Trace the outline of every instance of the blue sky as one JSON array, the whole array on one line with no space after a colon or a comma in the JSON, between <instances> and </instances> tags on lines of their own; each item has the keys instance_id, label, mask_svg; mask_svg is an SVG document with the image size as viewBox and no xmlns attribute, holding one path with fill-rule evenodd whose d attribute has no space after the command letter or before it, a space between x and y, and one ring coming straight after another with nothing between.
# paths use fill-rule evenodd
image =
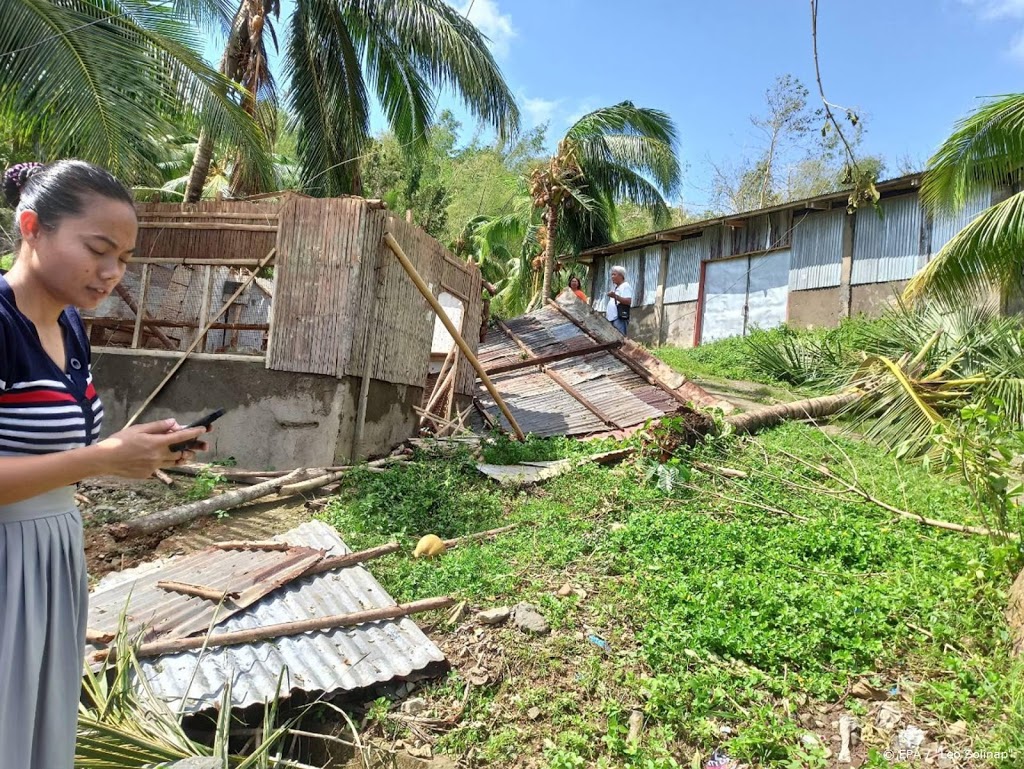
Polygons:
<instances>
[{"instance_id":1,"label":"blue sky","mask_svg":"<svg viewBox=\"0 0 1024 769\"><path fill-rule=\"evenodd\" d=\"M550 122L549 138L560 135L575 118L589 110L626 99L668 112L676 122L686 174L681 203L698 210L706 203L711 171L709 161L727 164L751 152L758 138L748 116L762 110L764 93L777 75L792 73L814 91L809 0L452 0L489 38L496 57L520 104L526 126ZM824 86L829 100L856 109L866 121L863 151L884 156L893 175L903 157L922 163L957 121L979 103L977 98L1022 90L1024 86L1024 0L820 0L819 49ZM441 104L452 108L470 130L472 122L449 96Z\"/></svg>"}]
</instances>

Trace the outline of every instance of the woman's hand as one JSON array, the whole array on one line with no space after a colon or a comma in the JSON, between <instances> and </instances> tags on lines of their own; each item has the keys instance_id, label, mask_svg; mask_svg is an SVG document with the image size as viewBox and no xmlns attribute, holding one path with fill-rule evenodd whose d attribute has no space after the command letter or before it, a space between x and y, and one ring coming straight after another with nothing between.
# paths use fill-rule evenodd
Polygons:
<instances>
[{"instance_id":1,"label":"woman's hand","mask_svg":"<svg viewBox=\"0 0 1024 769\"><path fill-rule=\"evenodd\" d=\"M104 451L104 464L107 473L128 478L146 479L157 470L190 461L196 455L194 450L171 452L170 445L195 440L208 431L206 427L182 429L173 418L154 422L132 426L112 435L96 444L97 450ZM206 450L207 444L201 443L195 450Z\"/></svg>"}]
</instances>

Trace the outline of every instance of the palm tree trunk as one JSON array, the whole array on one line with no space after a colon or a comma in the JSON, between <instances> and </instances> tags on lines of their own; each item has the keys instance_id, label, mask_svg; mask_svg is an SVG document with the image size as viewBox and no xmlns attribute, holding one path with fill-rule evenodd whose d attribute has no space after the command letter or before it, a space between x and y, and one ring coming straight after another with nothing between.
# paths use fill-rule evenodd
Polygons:
<instances>
[{"instance_id":1,"label":"palm tree trunk","mask_svg":"<svg viewBox=\"0 0 1024 769\"><path fill-rule=\"evenodd\" d=\"M200 132L199 140L194 156L185 193L185 202L190 203L198 202L201 198L212 160L214 145L214 141L211 133L204 128Z\"/></svg>"},{"instance_id":2,"label":"palm tree trunk","mask_svg":"<svg viewBox=\"0 0 1024 769\"><path fill-rule=\"evenodd\" d=\"M214 150L214 137L205 127L201 129L190 172L185 194L185 202L194 203L200 200L209 172ZM236 82L240 82L240 71L236 52L240 45L241 36L245 28L246 22L243 11L245 7L244 0L234 19L221 61L220 73Z\"/></svg>"},{"instance_id":3,"label":"palm tree trunk","mask_svg":"<svg viewBox=\"0 0 1024 769\"><path fill-rule=\"evenodd\" d=\"M542 288L543 301L551 297L551 286L554 262L555 242L555 237L558 221L558 209L556 204L549 204L546 213L546 239L544 261L544 270Z\"/></svg>"},{"instance_id":4,"label":"palm tree trunk","mask_svg":"<svg viewBox=\"0 0 1024 769\"><path fill-rule=\"evenodd\" d=\"M771 406L766 408L731 416L726 419L737 434L754 434L766 428L776 426L787 420L824 417L833 415L857 402L864 394L859 392L847 392L834 395L825 396Z\"/></svg>"}]
</instances>

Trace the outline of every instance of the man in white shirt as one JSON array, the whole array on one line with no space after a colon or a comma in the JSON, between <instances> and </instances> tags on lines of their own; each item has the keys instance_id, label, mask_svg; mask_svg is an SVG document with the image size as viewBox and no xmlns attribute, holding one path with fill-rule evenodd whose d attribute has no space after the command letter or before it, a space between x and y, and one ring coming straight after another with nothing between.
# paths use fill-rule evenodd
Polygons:
<instances>
[{"instance_id":1,"label":"man in white shirt","mask_svg":"<svg viewBox=\"0 0 1024 769\"><path fill-rule=\"evenodd\" d=\"M606 310L606 318L622 335L626 336L633 296L633 289L626 280L626 276L624 268L620 266L613 266L611 270L611 280L613 284L613 290L607 293L608 300Z\"/></svg>"}]
</instances>

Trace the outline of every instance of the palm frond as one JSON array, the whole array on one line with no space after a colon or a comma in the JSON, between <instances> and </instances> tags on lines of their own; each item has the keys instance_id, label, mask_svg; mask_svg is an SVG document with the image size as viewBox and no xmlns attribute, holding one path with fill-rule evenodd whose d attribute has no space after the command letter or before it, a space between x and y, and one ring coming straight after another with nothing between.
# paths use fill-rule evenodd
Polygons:
<instances>
[{"instance_id":1,"label":"palm frond","mask_svg":"<svg viewBox=\"0 0 1024 769\"><path fill-rule=\"evenodd\" d=\"M950 240L908 284L903 295L906 301L917 301L927 297L936 298L950 305L974 303L989 296L994 288L1009 290L1019 287L1024 270L1024 192L1020 192L987 209Z\"/></svg>"},{"instance_id":2,"label":"palm frond","mask_svg":"<svg viewBox=\"0 0 1024 769\"><path fill-rule=\"evenodd\" d=\"M1024 94L1009 94L989 102L970 115L958 122L951 136L946 139L930 160L922 186L921 195L923 201L932 208L955 210L963 207L972 195L1017 177L1024 166Z\"/></svg>"},{"instance_id":3,"label":"palm frond","mask_svg":"<svg viewBox=\"0 0 1024 769\"><path fill-rule=\"evenodd\" d=\"M198 38L166 6L138 0L93 0L59 5L48 0L12 0L4 8L4 23L0 28L0 112L31 131L47 156L75 155L104 165L130 182L154 178L162 150L156 138L174 133L174 120L200 117L242 145L259 148L259 133L249 116L228 96L237 92L229 82L205 65L194 51Z\"/></svg>"}]
</instances>

